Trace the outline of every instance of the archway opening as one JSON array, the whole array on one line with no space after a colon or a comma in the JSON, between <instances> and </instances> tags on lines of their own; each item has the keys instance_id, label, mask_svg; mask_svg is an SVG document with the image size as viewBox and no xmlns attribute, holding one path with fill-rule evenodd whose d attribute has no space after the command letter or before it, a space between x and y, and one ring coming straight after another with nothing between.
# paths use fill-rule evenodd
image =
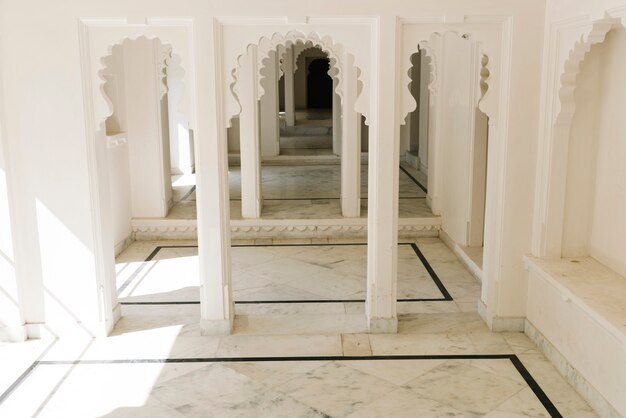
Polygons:
<instances>
[{"instance_id":1,"label":"archway opening","mask_svg":"<svg viewBox=\"0 0 626 418\"><path fill-rule=\"evenodd\" d=\"M231 176L231 214L234 219L338 219L345 213L342 207L342 166L345 158L341 156L341 136L342 112L350 112L354 122L349 143L356 142L359 153L362 139L361 118L352 107L360 91L359 71L352 61L347 65L339 61L332 51L323 50L322 45L310 40L286 41L265 52L266 56L253 58L257 53L253 45L249 47L247 53L239 57L235 83L231 87L241 106L240 113L231 118L231 125L228 129L229 161ZM314 77L324 77L326 104L330 101L331 108L311 109L306 106L308 94L307 74L312 65L316 67ZM353 85L351 107L343 108L339 89L341 74L348 67ZM258 72L254 71L254 60L261 63ZM360 154L352 157L360 167ZM250 207L246 203L246 195L261 196L249 198ZM246 174L246 166L252 169Z\"/></svg>"},{"instance_id":2,"label":"archway opening","mask_svg":"<svg viewBox=\"0 0 626 418\"><path fill-rule=\"evenodd\" d=\"M293 94L289 101L293 101L295 109L294 114L294 123L290 125L287 113L283 114L285 121L280 127L280 155L289 156L324 156L339 155L338 150L333 145L333 131L341 129L337 124L341 122L333 117L333 109L335 105L335 112L340 113L340 101L334 98L333 85L337 83L329 74L331 67L328 54L312 43L294 44L292 53L293 59L293 75L282 75L280 81L283 86L283 94ZM284 90L285 82L292 83L292 87Z\"/></svg>"},{"instance_id":3,"label":"archway opening","mask_svg":"<svg viewBox=\"0 0 626 418\"><path fill-rule=\"evenodd\" d=\"M471 40L470 36L447 32L443 34L434 34L425 41L419 42L415 52L406 58L410 62L406 91L415 102L415 110L405 115L405 124L400 126L399 211L400 221L407 224L435 220L440 223L439 239L413 238L414 244L440 281L441 302L463 299L473 311L480 296L482 269L486 196L488 132L488 117L481 109L481 102L487 92L488 62L479 43ZM399 298L408 286L403 276L398 275ZM440 264L444 256L449 265Z\"/></svg>"},{"instance_id":4,"label":"archway opening","mask_svg":"<svg viewBox=\"0 0 626 418\"><path fill-rule=\"evenodd\" d=\"M235 81L231 88L240 106L240 113L233 117L229 134L230 150L230 171L236 181L231 185L231 214L234 222L244 223L254 237L273 230L279 219L282 230L275 234L281 242L271 241L265 236L240 248L232 248L233 264L243 264L241 253L265 258L272 253L273 261L263 266L252 266L244 271L233 271L234 304L249 305L256 301L290 303L291 309L311 313L335 313L346 300L363 305L367 287L367 252L365 228L350 225L366 225L366 214L361 212L361 193L367 193L367 185L361 186L361 163L362 117L355 109L357 99L363 88L359 81L360 71L355 63L355 58L338 47L329 47L328 37L324 43L310 40L287 41L272 48L248 46L246 53L238 57L238 65L233 72ZM327 154L301 154L282 152L286 132L313 142L325 137L328 142ZM307 104L313 93L307 86L307 72L310 77L312 68L315 77L325 76L326 102L321 109L310 109ZM353 219L344 222L345 184L352 186ZM357 231L350 235L354 242L340 245L333 242L343 229ZM263 154L264 150L275 148L276 142L275 129L277 120L280 127L280 152L272 155ZM333 152L333 134L341 132L338 155ZM344 173L346 158L350 158L350 173ZM419 261L415 255L407 262L412 266ZM259 95L249 94L260 85ZM262 276L267 286L258 286ZM259 62L262 66L257 73L254 69ZM275 91L284 97L275 99ZM271 124L271 131L263 128ZM294 116L290 123L289 111ZM282 111L276 117L276 108ZM273 113L273 118L264 118ZM271 268L271 272L260 270Z\"/></svg>"},{"instance_id":5,"label":"archway opening","mask_svg":"<svg viewBox=\"0 0 626 418\"><path fill-rule=\"evenodd\" d=\"M113 46L110 54L102 59L104 66L100 73L104 81L103 92L111 107L111 113L103 123L106 147L98 147L98 159L106 171L108 197L103 201L104 227L112 237L115 271L115 292L124 316L149 316L153 310L148 305L158 304L161 319L166 322L176 315L174 304L190 299L198 300L197 248L173 252L161 246L154 235L135 228L147 222L156 227L161 222L195 219L194 170L192 136L187 116L178 108L184 91L180 56L173 55L171 46L164 44L157 38L140 37L136 39L127 39ZM198 323L198 313L190 311L183 324Z\"/></svg>"},{"instance_id":6,"label":"archway opening","mask_svg":"<svg viewBox=\"0 0 626 418\"><path fill-rule=\"evenodd\" d=\"M315 58L307 66L308 70L307 75L307 107L310 109L325 109L332 110L332 88L333 82L328 73L330 69L330 63L328 58Z\"/></svg>"}]
</instances>

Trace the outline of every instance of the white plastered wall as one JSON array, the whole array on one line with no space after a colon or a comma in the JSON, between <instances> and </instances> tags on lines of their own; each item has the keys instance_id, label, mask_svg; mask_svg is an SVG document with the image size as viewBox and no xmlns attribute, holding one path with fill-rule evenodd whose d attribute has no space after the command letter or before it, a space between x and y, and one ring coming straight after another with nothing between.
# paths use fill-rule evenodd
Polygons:
<instances>
[{"instance_id":1,"label":"white plastered wall","mask_svg":"<svg viewBox=\"0 0 626 418\"><path fill-rule=\"evenodd\" d=\"M0 278L0 341L23 341L27 336L20 304L21 299L18 288L15 253L14 249L12 217L10 201L12 189L9 178L10 173L8 161L6 157L5 143L2 126L2 119L0 115L0 232Z\"/></svg>"}]
</instances>

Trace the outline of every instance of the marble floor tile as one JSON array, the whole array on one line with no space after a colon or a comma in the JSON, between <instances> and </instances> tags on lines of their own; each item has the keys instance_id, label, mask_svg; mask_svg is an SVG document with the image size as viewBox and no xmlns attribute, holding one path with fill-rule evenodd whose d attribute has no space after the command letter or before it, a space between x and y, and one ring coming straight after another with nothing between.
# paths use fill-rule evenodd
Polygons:
<instances>
[{"instance_id":1,"label":"marble floor tile","mask_svg":"<svg viewBox=\"0 0 626 418\"><path fill-rule=\"evenodd\" d=\"M520 391L497 406L495 409L484 415L487 418L539 417L544 417L546 418L550 416L536 396L529 387Z\"/></svg>"},{"instance_id":2,"label":"marble floor tile","mask_svg":"<svg viewBox=\"0 0 626 418\"><path fill-rule=\"evenodd\" d=\"M573 416L585 418L595 416L595 414L589 405L581 399L573 389L542 354L538 353L526 353L518 356L526 368L559 410L564 417Z\"/></svg>"},{"instance_id":3,"label":"marble floor tile","mask_svg":"<svg viewBox=\"0 0 626 418\"><path fill-rule=\"evenodd\" d=\"M332 417L344 417L355 411L361 406L394 390L396 386L382 379L361 372L342 363L330 363L309 372L301 377L293 379L273 388Z\"/></svg>"},{"instance_id":4,"label":"marble floor tile","mask_svg":"<svg viewBox=\"0 0 626 418\"><path fill-rule=\"evenodd\" d=\"M376 334L370 334L370 343L373 355L412 355L417 354L421 355L450 354L475 354L475 349L468 335L463 333L457 334L421 334L417 335L403 334L382 335Z\"/></svg>"},{"instance_id":5,"label":"marble floor tile","mask_svg":"<svg viewBox=\"0 0 626 418\"><path fill-rule=\"evenodd\" d=\"M279 392L275 392L256 382L252 379L222 364L212 364L153 388L152 396L173 409L189 417L245 417L256 416L261 411L268 416L283 417L323 417L321 413L310 407Z\"/></svg>"},{"instance_id":6,"label":"marble floor tile","mask_svg":"<svg viewBox=\"0 0 626 418\"><path fill-rule=\"evenodd\" d=\"M371 356L372 352L371 347L369 341L369 336L366 334L342 334L342 340L343 356Z\"/></svg>"},{"instance_id":7,"label":"marble floor tile","mask_svg":"<svg viewBox=\"0 0 626 418\"><path fill-rule=\"evenodd\" d=\"M243 315L235 317L234 334L253 334L273 335L282 334L321 334L326 333L339 334L355 332L367 332L367 325L364 315L348 315L343 313L338 315L320 314L316 315L280 316Z\"/></svg>"},{"instance_id":8,"label":"marble floor tile","mask_svg":"<svg viewBox=\"0 0 626 418\"><path fill-rule=\"evenodd\" d=\"M387 381L397 386L402 386L421 375L445 362L445 360L383 360L379 361L357 360L339 362L364 373Z\"/></svg>"},{"instance_id":9,"label":"marble floor tile","mask_svg":"<svg viewBox=\"0 0 626 418\"><path fill-rule=\"evenodd\" d=\"M265 361L263 362L247 362L225 363L227 367L247 376L257 382L271 388L285 383L292 379L299 377L329 363L329 361L304 361L300 362L290 361Z\"/></svg>"},{"instance_id":10,"label":"marble floor tile","mask_svg":"<svg viewBox=\"0 0 626 418\"><path fill-rule=\"evenodd\" d=\"M433 314L403 315L399 317L399 332L404 333L416 333L435 334L440 333L444 334L463 333L481 332L488 333L489 331L485 323L477 312L471 313L451 313L444 315Z\"/></svg>"},{"instance_id":11,"label":"marble floor tile","mask_svg":"<svg viewBox=\"0 0 626 418\"><path fill-rule=\"evenodd\" d=\"M386 395L377 399L376 400L361 407L347 417L350 418L373 418L386 417L403 418L426 417L439 417L443 418L454 417L466 417L469 415L464 411L458 410L428 398L421 397L411 390L401 387Z\"/></svg>"},{"instance_id":12,"label":"marble floor tile","mask_svg":"<svg viewBox=\"0 0 626 418\"><path fill-rule=\"evenodd\" d=\"M341 335L337 334L335 335L233 335L225 336L220 340L220 344L216 354L219 357L254 357L283 356L338 356L342 355Z\"/></svg>"},{"instance_id":13,"label":"marble floor tile","mask_svg":"<svg viewBox=\"0 0 626 418\"><path fill-rule=\"evenodd\" d=\"M503 402L526 387L524 381L514 380L476 367L459 360L450 360L432 369L404 385L420 396L433 400L466 413L471 416L482 416L494 409ZM514 367L508 359L498 360L506 365L513 370Z\"/></svg>"}]
</instances>

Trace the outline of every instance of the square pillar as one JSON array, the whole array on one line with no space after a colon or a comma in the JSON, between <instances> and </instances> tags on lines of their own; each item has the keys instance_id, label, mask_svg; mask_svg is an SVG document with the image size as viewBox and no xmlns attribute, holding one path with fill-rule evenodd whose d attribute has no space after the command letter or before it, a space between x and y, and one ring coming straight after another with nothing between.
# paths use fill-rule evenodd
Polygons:
<instances>
[{"instance_id":1,"label":"square pillar","mask_svg":"<svg viewBox=\"0 0 626 418\"><path fill-rule=\"evenodd\" d=\"M157 218L166 217L172 202L171 165L169 154L169 122L164 111L167 105L160 90L162 73L158 64L163 55L158 42L139 39L123 45L124 86L125 92L125 113L131 185L132 217L137 218Z\"/></svg>"},{"instance_id":2,"label":"square pillar","mask_svg":"<svg viewBox=\"0 0 626 418\"><path fill-rule=\"evenodd\" d=\"M248 219L255 219L260 218L262 209L261 172L260 127L258 91L259 83L257 57L257 47L253 45L248 49L248 53L241 59L241 65L237 87L238 96L241 107L241 111L239 119L240 125L241 183L241 193L242 217Z\"/></svg>"},{"instance_id":3,"label":"square pillar","mask_svg":"<svg viewBox=\"0 0 626 418\"><path fill-rule=\"evenodd\" d=\"M376 333L397 333L397 264L399 153L399 126L396 122L397 105L396 58L397 38L395 17L382 17L380 23L377 66L372 75L373 95L370 108L372 119L369 132L368 242L366 316L369 332Z\"/></svg>"},{"instance_id":4,"label":"square pillar","mask_svg":"<svg viewBox=\"0 0 626 418\"><path fill-rule=\"evenodd\" d=\"M341 99L339 95L336 91L338 85L338 81L336 77L333 77L333 87L332 110L332 134L333 154L337 155L341 155L341 140L342 130L341 132L342 118L341 116L342 112Z\"/></svg>"},{"instance_id":5,"label":"square pillar","mask_svg":"<svg viewBox=\"0 0 626 418\"><path fill-rule=\"evenodd\" d=\"M361 172L360 162L361 146L361 116L355 110L355 104L357 96L357 69L353 63L353 59L347 53L344 57L343 82L343 95L341 139L341 199L342 213L344 217L360 217L360 194Z\"/></svg>"},{"instance_id":6,"label":"square pillar","mask_svg":"<svg viewBox=\"0 0 626 418\"><path fill-rule=\"evenodd\" d=\"M263 70L263 78L261 82L264 90L264 94L260 100L261 149L261 154L263 157L268 156L275 156L279 155L279 108L278 85L278 56L277 51L271 51L267 60L264 60L265 66Z\"/></svg>"},{"instance_id":7,"label":"square pillar","mask_svg":"<svg viewBox=\"0 0 626 418\"><path fill-rule=\"evenodd\" d=\"M221 87L220 75L215 64L213 52L203 42L195 45L196 66L197 70L196 85L190 87L195 94L196 109L195 128L193 132L196 160L196 190L199 272L201 309L200 327L202 335L227 334L232 331L235 311L233 302L231 281L230 232L230 208L229 197L227 133L218 92ZM210 45L215 45L211 38L214 33L211 18L207 22L198 25L198 39L208 39Z\"/></svg>"},{"instance_id":8,"label":"square pillar","mask_svg":"<svg viewBox=\"0 0 626 418\"><path fill-rule=\"evenodd\" d=\"M295 98L294 75L294 46L287 46L285 52L283 60L284 83L285 105L285 117L287 126L295 126Z\"/></svg>"}]
</instances>

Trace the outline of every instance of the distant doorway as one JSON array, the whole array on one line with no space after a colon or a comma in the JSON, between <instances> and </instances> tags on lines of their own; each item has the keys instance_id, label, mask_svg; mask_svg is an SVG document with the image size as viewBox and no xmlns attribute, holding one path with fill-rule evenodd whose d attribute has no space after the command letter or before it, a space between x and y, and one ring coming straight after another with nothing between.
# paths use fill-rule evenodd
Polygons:
<instances>
[{"instance_id":1,"label":"distant doorway","mask_svg":"<svg viewBox=\"0 0 626 418\"><path fill-rule=\"evenodd\" d=\"M307 82L307 107L314 109L328 109L332 108L332 87L333 83L332 79L328 74L330 64L328 58L319 58L314 60L308 65Z\"/></svg>"}]
</instances>

